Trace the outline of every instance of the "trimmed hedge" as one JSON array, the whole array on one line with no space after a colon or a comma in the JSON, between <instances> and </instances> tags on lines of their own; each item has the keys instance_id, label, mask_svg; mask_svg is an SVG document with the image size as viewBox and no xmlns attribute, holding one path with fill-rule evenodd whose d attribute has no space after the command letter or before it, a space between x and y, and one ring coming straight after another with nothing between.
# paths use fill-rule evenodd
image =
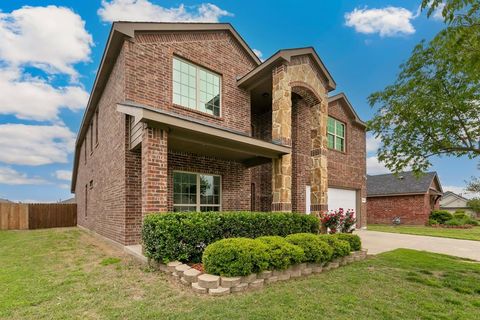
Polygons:
<instances>
[{"instance_id":1,"label":"trimmed hedge","mask_svg":"<svg viewBox=\"0 0 480 320\"><path fill-rule=\"evenodd\" d=\"M282 270L287 269L290 265L299 263L303 261L305 257L305 253L301 247L294 245L288 242L285 238L278 236L264 236L256 239L256 241L259 241L263 243L268 247L266 251L269 257L267 270Z\"/></svg>"},{"instance_id":2,"label":"trimmed hedge","mask_svg":"<svg viewBox=\"0 0 480 320\"><path fill-rule=\"evenodd\" d=\"M177 260L185 262L200 262L202 258L202 253L208 245L220 239L237 237L254 238L273 235L284 236L296 233L317 233L319 228L319 222L317 218L311 215L304 215L293 213L232 212L231 212L188 212L184 213L165 213L148 215L144 220L142 231L142 236L145 255L150 258L160 262L167 262Z\"/></svg>"},{"instance_id":3,"label":"trimmed hedge","mask_svg":"<svg viewBox=\"0 0 480 320\"><path fill-rule=\"evenodd\" d=\"M305 254L304 258L301 262L325 262L330 260L332 256L333 251L331 247L327 244L320 240L320 238L316 235L308 233L301 233L297 234L292 234L284 238L289 242L302 248Z\"/></svg>"},{"instance_id":4,"label":"trimmed hedge","mask_svg":"<svg viewBox=\"0 0 480 320\"><path fill-rule=\"evenodd\" d=\"M319 235L318 237L320 241L323 241L331 246L333 250L332 259L333 259L346 256L350 253L351 249L349 242L343 240L339 240L337 237L328 235Z\"/></svg>"},{"instance_id":5,"label":"trimmed hedge","mask_svg":"<svg viewBox=\"0 0 480 320\"><path fill-rule=\"evenodd\" d=\"M232 238L220 240L211 244L205 249L203 255L203 263L206 273L224 276L245 276L254 273L260 272L264 270L268 267L269 257L268 252L268 246L261 241L245 238Z\"/></svg>"},{"instance_id":6,"label":"trimmed hedge","mask_svg":"<svg viewBox=\"0 0 480 320\"><path fill-rule=\"evenodd\" d=\"M318 235L306 233L290 234L285 238L278 236L266 236L255 239L243 238L232 238L220 240L207 246L203 255L203 262L206 272L212 274L226 276L243 276L267 270L281 270L286 269L290 266L302 262L315 262L320 263L329 261L335 258L342 257L349 254L351 248L349 242L338 238L348 239L358 248L362 246L357 236L349 234L345 235L340 234L334 235Z\"/></svg>"},{"instance_id":7,"label":"trimmed hedge","mask_svg":"<svg viewBox=\"0 0 480 320\"><path fill-rule=\"evenodd\" d=\"M350 249L353 251L357 251L361 250L361 240L359 236L357 235L352 234L348 233L341 233L333 235L337 238L337 239L342 240L349 242L350 246Z\"/></svg>"}]
</instances>

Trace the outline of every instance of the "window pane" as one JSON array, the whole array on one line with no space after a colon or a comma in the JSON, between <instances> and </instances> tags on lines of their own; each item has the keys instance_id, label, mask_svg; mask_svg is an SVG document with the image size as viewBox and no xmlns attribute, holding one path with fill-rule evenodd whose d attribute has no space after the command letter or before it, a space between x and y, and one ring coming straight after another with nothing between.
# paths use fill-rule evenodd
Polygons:
<instances>
[{"instance_id":1,"label":"window pane","mask_svg":"<svg viewBox=\"0 0 480 320\"><path fill-rule=\"evenodd\" d=\"M336 146L335 146L337 150L344 151L344 139L337 137L336 140Z\"/></svg>"},{"instance_id":2,"label":"window pane","mask_svg":"<svg viewBox=\"0 0 480 320\"><path fill-rule=\"evenodd\" d=\"M328 134L328 148L329 148L333 149L334 147L334 142L335 138L332 134Z\"/></svg>"},{"instance_id":3,"label":"window pane","mask_svg":"<svg viewBox=\"0 0 480 320\"><path fill-rule=\"evenodd\" d=\"M173 176L174 184L174 204L196 204L196 174L184 173L178 172L174 172Z\"/></svg>"},{"instance_id":4,"label":"window pane","mask_svg":"<svg viewBox=\"0 0 480 320\"><path fill-rule=\"evenodd\" d=\"M174 206L174 212L183 212L196 211L196 206Z\"/></svg>"},{"instance_id":5,"label":"window pane","mask_svg":"<svg viewBox=\"0 0 480 320\"><path fill-rule=\"evenodd\" d=\"M327 124L328 129L328 133L335 133L335 121L334 119L329 117L328 120L328 126Z\"/></svg>"},{"instance_id":6,"label":"window pane","mask_svg":"<svg viewBox=\"0 0 480 320\"><path fill-rule=\"evenodd\" d=\"M336 127L336 132L337 136L342 137L343 139L344 135L344 124L343 124L339 122L337 122Z\"/></svg>"},{"instance_id":7,"label":"window pane","mask_svg":"<svg viewBox=\"0 0 480 320\"><path fill-rule=\"evenodd\" d=\"M200 209L201 212L218 211L219 211L220 207L218 206L201 206Z\"/></svg>"}]
</instances>

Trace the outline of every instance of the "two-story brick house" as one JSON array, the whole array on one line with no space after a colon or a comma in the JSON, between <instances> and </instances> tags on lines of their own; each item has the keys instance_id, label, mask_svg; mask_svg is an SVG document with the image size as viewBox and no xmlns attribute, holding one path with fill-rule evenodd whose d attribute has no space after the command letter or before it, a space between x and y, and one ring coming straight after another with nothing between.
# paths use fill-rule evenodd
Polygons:
<instances>
[{"instance_id":1,"label":"two-story brick house","mask_svg":"<svg viewBox=\"0 0 480 320\"><path fill-rule=\"evenodd\" d=\"M337 85L313 48L281 50L262 63L230 24L188 23L136 23L120 22L113 25L76 142L72 187L78 205L78 224L124 245L139 243L142 217L149 212L231 210L286 211L315 214L339 204L328 203L329 191L337 200L344 196L354 205L359 218L358 226L364 226L366 219L365 208L360 199L365 196L365 127L343 93L329 98L328 94Z\"/></svg>"}]
</instances>

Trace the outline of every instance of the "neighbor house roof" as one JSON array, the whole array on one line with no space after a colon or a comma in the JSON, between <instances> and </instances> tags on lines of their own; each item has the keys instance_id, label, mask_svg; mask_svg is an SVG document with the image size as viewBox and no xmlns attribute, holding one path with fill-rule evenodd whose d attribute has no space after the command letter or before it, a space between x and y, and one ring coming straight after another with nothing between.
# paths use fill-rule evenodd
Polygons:
<instances>
[{"instance_id":1,"label":"neighbor house roof","mask_svg":"<svg viewBox=\"0 0 480 320\"><path fill-rule=\"evenodd\" d=\"M88 128L88 123L90 122L108 80L109 76L121 49L125 39L133 38L136 32L166 32L164 31L179 32L212 31L228 31L246 52L254 64L259 65L261 61L230 23L181 23L137 22L113 22L109 36L96 77L81 124L76 143L73 169L71 191L75 192L76 177L81 145Z\"/></svg>"},{"instance_id":2,"label":"neighbor house roof","mask_svg":"<svg viewBox=\"0 0 480 320\"><path fill-rule=\"evenodd\" d=\"M290 61L294 56L309 55L316 64L326 81L328 91L334 90L336 88L336 84L333 78L320 58L313 47L306 47L304 48L296 48L279 50L260 65L252 70L237 81L239 87L248 89L249 88L267 75L271 75L271 69L284 61Z\"/></svg>"},{"instance_id":3,"label":"neighbor house roof","mask_svg":"<svg viewBox=\"0 0 480 320\"><path fill-rule=\"evenodd\" d=\"M398 195L421 194L425 194L429 192L433 181L436 180L440 190L431 190L441 193L443 192L441 186L438 176L436 172L428 172L419 177L415 176L412 172L405 172L397 175L392 174L372 175L367 175L367 196L383 196Z\"/></svg>"},{"instance_id":4,"label":"neighbor house roof","mask_svg":"<svg viewBox=\"0 0 480 320\"><path fill-rule=\"evenodd\" d=\"M76 203L76 199L74 198L70 198L65 200L59 202L59 203L64 204L74 204Z\"/></svg>"},{"instance_id":5,"label":"neighbor house roof","mask_svg":"<svg viewBox=\"0 0 480 320\"><path fill-rule=\"evenodd\" d=\"M347 107L351 113L354 118L355 122L356 123L365 128L366 128L366 122L362 121L353 107L344 93L343 92L338 94L337 94L328 98L328 102L331 103L338 101L342 101Z\"/></svg>"},{"instance_id":6,"label":"neighbor house roof","mask_svg":"<svg viewBox=\"0 0 480 320\"><path fill-rule=\"evenodd\" d=\"M1 198L0 198L0 203L10 203L13 202L7 199Z\"/></svg>"}]
</instances>

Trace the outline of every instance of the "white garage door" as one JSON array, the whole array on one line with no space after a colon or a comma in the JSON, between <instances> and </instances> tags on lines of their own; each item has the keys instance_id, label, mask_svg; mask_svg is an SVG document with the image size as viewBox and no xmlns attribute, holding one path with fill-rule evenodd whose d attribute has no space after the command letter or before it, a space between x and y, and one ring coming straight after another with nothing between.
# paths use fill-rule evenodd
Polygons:
<instances>
[{"instance_id":1,"label":"white garage door","mask_svg":"<svg viewBox=\"0 0 480 320\"><path fill-rule=\"evenodd\" d=\"M335 210L341 208L345 210L352 209L356 212L356 190L350 190L334 188L328 188L328 210Z\"/></svg>"}]
</instances>

